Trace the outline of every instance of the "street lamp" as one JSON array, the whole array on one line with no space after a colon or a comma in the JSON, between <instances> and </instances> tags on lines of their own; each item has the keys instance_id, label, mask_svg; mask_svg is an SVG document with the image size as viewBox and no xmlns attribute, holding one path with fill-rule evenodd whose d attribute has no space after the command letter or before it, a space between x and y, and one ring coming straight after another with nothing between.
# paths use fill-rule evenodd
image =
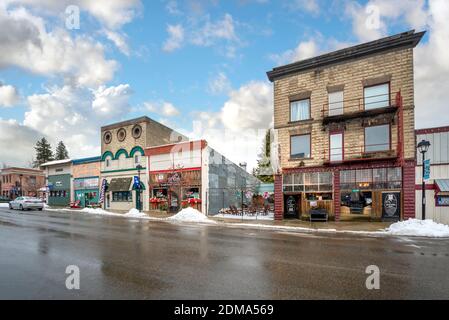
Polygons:
<instances>
[{"instance_id":1,"label":"street lamp","mask_svg":"<svg viewBox=\"0 0 449 320\"><path fill-rule=\"evenodd\" d=\"M138 199L139 199L138 209L140 213L141 209L141 184L140 173L143 168L139 163L136 167L137 171L138 171L139 185L137 191L139 195ZM136 207L137 205L137 200L136 202Z\"/></svg>"},{"instance_id":2,"label":"street lamp","mask_svg":"<svg viewBox=\"0 0 449 320\"><path fill-rule=\"evenodd\" d=\"M426 140L422 140L422 141L418 143L417 147L418 151L422 154L422 168L423 166L422 173L422 220L425 220L426 198L425 185L425 163L424 165L425 159L425 154L428 150L430 146L430 142Z\"/></svg>"},{"instance_id":3,"label":"street lamp","mask_svg":"<svg viewBox=\"0 0 449 320\"><path fill-rule=\"evenodd\" d=\"M19 175L20 179L20 196L23 196L23 192L22 183L23 174L21 174Z\"/></svg>"}]
</instances>

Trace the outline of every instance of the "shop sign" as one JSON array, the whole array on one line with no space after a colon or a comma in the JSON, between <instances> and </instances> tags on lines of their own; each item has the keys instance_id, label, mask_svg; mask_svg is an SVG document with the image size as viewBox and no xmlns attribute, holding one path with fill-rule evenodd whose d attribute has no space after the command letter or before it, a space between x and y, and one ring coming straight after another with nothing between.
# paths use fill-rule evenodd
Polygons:
<instances>
[{"instance_id":1,"label":"shop sign","mask_svg":"<svg viewBox=\"0 0 449 320\"><path fill-rule=\"evenodd\" d=\"M399 219L400 217L400 212L401 208L400 199L400 192L386 192L382 194L382 217L392 219L390 218Z\"/></svg>"},{"instance_id":2,"label":"shop sign","mask_svg":"<svg viewBox=\"0 0 449 320\"><path fill-rule=\"evenodd\" d=\"M134 176L133 183L133 189L139 190L141 189L141 185L140 178L138 176Z\"/></svg>"},{"instance_id":3,"label":"shop sign","mask_svg":"<svg viewBox=\"0 0 449 320\"><path fill-rule=\"evenodd\" d=\"M289 196L286 203L287 214L290 215L295 215L296 213L297 204L296 200L294 196Z\"/></svg>"},{"instance_id":4,"label":"shop sign","mask_svg":"<svg viewBox=\"0 0 449 320\"><path fill-rule=\"evenodd\" d=\"M437 206L449 206L449 196L437 196Z\"/></svg>"},{"instance_id":5,"label":"shop sign","mask_svg":"<svg viewBox=\"0 0 449 320\"><path fill-rule=\"evenodd\" d=\"M62 187L63 185L62 181L56 181L55 184L56 187Z\"/></svg>"},{"instance_id":6,"label":"shop sign","mask_svg":"<svg viewBox=\"0 0 449 320\"><path fill-rule=\"evenodd\" d=\"M104 202L106 187L106 183L107 183L106 179L103 179L100 192L100 197L99 202L102 203Z\"/></svg>"},{"instance_id":7,"label":"shop sign","mask_svg":"<svg viewBox=\"0 0 449 320\"><path fill-rule=\"evenodd\" d=\"M181 180L181 173L177 172L169 174L167 180L168 184L178 184Z\"/></svg>"}]
</instances>

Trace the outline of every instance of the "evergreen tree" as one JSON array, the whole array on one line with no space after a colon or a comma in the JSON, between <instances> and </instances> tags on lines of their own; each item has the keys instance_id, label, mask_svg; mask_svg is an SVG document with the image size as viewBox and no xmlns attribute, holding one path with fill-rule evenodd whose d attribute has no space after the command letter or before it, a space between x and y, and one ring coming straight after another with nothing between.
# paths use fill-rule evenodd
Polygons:
<instances>
[{"instance_id":1,"label":"evergreen tree","mask_svg":"<svg viewBox=\"0 0 449 320\"><path fill-rule=\"evenodd\" d=\"M40 166L42 164L46 162L54 160L53 159L53 154L51 148L51 146L44 136L42 139L36 142L35 151L36 149L36 159L34 162L34 167L36 168Z\"/></svg>"},{"instance_id":2,"label":"evergreen tree","mask_svg":"<svg viewBox=\"0 0 449 320\"><path fill-rule=\"evenodd\" d=\"M61 160L68 159L69 157L68 152L66 148L66 147L62 141L61 140L58 144L58 145L55 152L55 160Z\"/></svg>"},{"instance_id":3,"label":"evergreen tree","mask_svg":"<svg viewBox=\"0 0 449 320\"><path fill-rule=\"evenodd\" d=\"M257 167L253 169L253 173L257 178L263 182L270 183L274 182L273 170L272 169L270 157L271 145L271 133L270 129L268 129L265 136L262 147L262 150L257 161Z\"/></svg>"}]
</instances>

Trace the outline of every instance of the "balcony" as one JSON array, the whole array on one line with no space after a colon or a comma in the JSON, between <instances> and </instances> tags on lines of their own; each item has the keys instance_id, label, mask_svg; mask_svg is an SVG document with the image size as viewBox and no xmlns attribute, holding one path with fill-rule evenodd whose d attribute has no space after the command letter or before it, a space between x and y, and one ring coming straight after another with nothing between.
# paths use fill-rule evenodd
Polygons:
<instances>
[{"instance_id":1,"label":"balcony","mask_svg":"<svg viewBox=\"0 0 449 320\"><path fill-rule=\"evenodd\" d=\"M326 150L323 154L323 163L326 165L332 165L345 164L349 163L370 161L383 160L393 160L397 159L398 155L397 151L391 148L390 144L375 144L371 145L368 145L357 147L341 149L343 148L333 148Z\"/></svg>"},{"instance_id":2,"label":"balcony","mask_svg":"<svg viewBox=\"0 0 449 320\"><path fill-rule=\"evenodd\" d=\"M398 109L398 99L400 99L400 93L395 94L387 94L375 95L361 98L351 99L330 103L324 104L322 109L323 125L328 125L326 124L341 122L357 118L364 118L371 117L382 114L395 113Z\"/></svg>"}]
</instances>

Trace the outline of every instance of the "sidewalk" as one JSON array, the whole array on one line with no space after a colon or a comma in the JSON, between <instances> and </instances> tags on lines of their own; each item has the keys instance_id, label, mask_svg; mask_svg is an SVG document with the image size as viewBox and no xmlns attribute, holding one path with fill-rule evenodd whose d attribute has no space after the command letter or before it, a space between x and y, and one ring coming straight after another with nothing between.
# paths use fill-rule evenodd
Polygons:
<instances>
[{"instance_id":1,"label":"sidewalk","mask_svg":"<svg viewBox=\"0 0 449 320\"><path fill-rule=\"evenodd\" d=\"M305 228L309 229L322 230L324 229L342 231L349 231L372 232L378 231L386 228L390 226L393 222L351 222L347 221L337 222L332 221L326 222L312 222L297 220L268 221L266 220L248 220L234 219L216 218L209 216L210 219L219 222L229 224L240 224L263 225L271 226L276 227L282 227Z\"/></svg>"}]
</instances>

